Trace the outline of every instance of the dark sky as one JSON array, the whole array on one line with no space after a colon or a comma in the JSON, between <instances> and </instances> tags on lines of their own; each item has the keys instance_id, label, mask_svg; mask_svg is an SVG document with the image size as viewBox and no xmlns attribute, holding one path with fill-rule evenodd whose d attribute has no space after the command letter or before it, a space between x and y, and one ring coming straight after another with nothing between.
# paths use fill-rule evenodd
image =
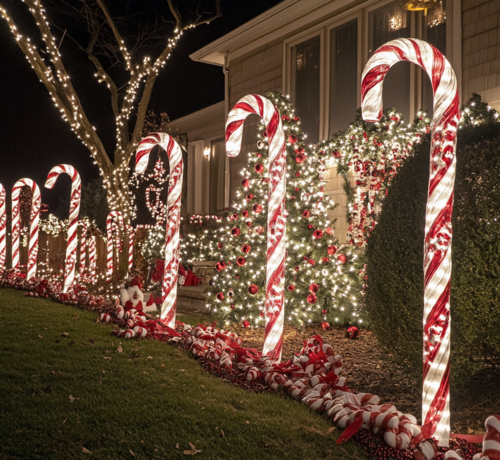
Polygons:
<instances>
[{"instance_id":1,"label":"dark sky","mask_svg":"<svg viewBox=\"0 0 500 460\"><path fill-rule=\"evenodd\" d=\"M45 87L38 79L14 39L5 22L0 18L0 149L0 181L7 190L7 199L10 200L10 191L16 180L26 177L36 180L41 190L43 203L49 203L49 211L53 212L58 208L60 194L69 194L70 179L61 177L52 191L43 187L47 174L52 167L60 163L72 164L79 172L83 183L99 175L88 151L75 136L56 109ZM154 93L149 107L158 113L166 112L173 120L220 101L224 99L224 79L221 67L193 62L188 55L275 5L282 0L223 0L222 7L223 17L206 25L185 32L156 82ZM112 152L114 135L114 119L109 110L108 93L92 78L93 70L86 56L81 55L66 37L61 49L63 61L91 121L95 125L107 148ZM30 28L30 15L23 11L24 3L11 9L18 25ZM140 4L151 9L164 7L165 0L143 0ZM54 36L60 38L61 34L53 29ZM10 12L12 3L7 3L7 8ZM177 0L178 5L187 0Z\"/></svg>"}]
</instances>

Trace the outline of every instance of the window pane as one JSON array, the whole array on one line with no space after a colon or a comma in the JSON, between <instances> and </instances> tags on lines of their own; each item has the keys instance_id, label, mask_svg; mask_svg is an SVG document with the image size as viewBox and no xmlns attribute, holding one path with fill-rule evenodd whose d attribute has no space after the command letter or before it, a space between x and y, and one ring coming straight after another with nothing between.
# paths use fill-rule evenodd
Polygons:
<instances>
[{"instance_id":1,"label":"window pane","mask_svg":"<svg viewBox=\"0 0 500 460\"><path fill-rule=\"evenodd\" d=\"M369 58L381 46L390 41L399 38L410 38L410 12L403 9L399 6L399 0L369 12ZM383 93L384 109L394 107L397 111L402 113L407 122L414 117L409 113L410 107L410 63L401 62L394 65L388 73L384 81L383 88Z\"/></svg>"},{"instance_id":2,"label":"window pane","mask_svg":"<svg viewBox=\"0 0 500 460\"><path fill-rule=\"evenodd\" d=\"M210 163L210 213L215 213L224 209L225 176L225 163L226 157L224 140L219 140L212 143L212 149Z\"/></svg>"},{"instance_id":3,"label":"window pane","mask_svg":"<svg viewBox=\"0 0 500 460\"><path fill-rule=\"evenodd\" d=\"M301 125L302 129L307 135L307 139L312 143L318 142L319 138L319 127L320 69L320 39L319 35L296 46L292 47L291 59L292 67L291 72L292 94L293 100L297 114L301 117Z\"/></svg>"},{"instance_id":4,"label":"window pane","mask_svg":"<svg viewBox=\"0 0 500 460\"><path fill-rule=\"evenodd\" d=\"M357 72L358 44L358 31L357 18L332 30L330 37L330 134L331 135L341 130L347 129L350 123L354 121L356 116L357 102L357 90L358 76Z\"/></svg>"},{"instance_id":5,"label":"window pane","mask_svg":"<svg viewBox=\"0 0 500 460\"><path fill-rule=\"evenodd\" d=\"M446 56L446 0L441 0L437 6L427 11L427 16L424 16L424 28L423 39L438 49L442 53ZM430 79L426 73L422 70L423 76L423 88L422 107L426 109L431 117L433 113L433 98L432 87Z\"/></svg>"}]
</instances>

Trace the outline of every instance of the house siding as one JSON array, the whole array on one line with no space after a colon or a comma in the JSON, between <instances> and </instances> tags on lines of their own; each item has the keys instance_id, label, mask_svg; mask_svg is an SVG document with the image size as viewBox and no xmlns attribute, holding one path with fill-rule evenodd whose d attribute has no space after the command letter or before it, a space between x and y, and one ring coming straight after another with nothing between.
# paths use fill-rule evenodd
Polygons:
<instances>
[{"instance_id":1,"label":"house siding","mask_svg":"<svg viewBox=\"0 0 500 460\"><path fill-rule=\"evenodd\" d=\"M464 102L474 93L480 93L493 107L500 107L500 0L462 0L462 46L463 65L462 89Z\"/></svg>"}]
</instances>

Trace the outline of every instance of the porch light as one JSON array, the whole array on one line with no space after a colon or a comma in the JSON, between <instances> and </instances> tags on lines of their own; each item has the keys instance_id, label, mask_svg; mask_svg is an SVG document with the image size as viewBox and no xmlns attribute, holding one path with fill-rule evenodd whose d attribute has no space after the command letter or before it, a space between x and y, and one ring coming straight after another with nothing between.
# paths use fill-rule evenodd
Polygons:
<instances>
[{"instance_id":1,"label":"porch light","mask_svg":"<svg viewBox=\"0 0 500 460\"><path fill-rule=\"evenodd\" d=\"M437 0L419 0L415 1L409 0L405 0L400 3L400 7L406 10L411 11L420 11L424 10L427 15L427 10L432 8L438 5L439 1Z\"/></svg>"},{"instance_id":2,"label":"porch light","mask_svg":"<svg viewBox=\"0 0 500 460\"><path fill-rule=\"evenodd\" d=\"M204 157L208 160L210 159L210 149L207 145L204 149L203 153Z\"/></svg>"}]
</instances>

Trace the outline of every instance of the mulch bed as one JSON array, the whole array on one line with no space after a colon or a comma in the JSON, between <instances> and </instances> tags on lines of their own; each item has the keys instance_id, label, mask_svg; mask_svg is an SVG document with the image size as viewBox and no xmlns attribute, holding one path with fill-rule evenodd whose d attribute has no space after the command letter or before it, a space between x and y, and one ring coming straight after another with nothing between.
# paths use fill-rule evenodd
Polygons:
<instances>
[{"instance_id":1,"label":"mulch bed","mask_svg":"<svg viewBox=\"0 0 500 460\"><path fill-rule=\"evenodd\" d=\"M394 404L401 412L414 414L421 423L421 378L396 363L390 354L385 353L373 333L362 331L358 339L349 339L345 337L345 328L332 327L325 331L319 327L308 327L303 331L291 326L285 326L284 333L283 358L288 358L300 350L304 339L315 334L319 335L343 357L343 376L348 378L350 387L362 392L366 392L378 395L383 403ZM500 415L500 371L486 367L468 382L462 385L452 385L451 394L451 424L452 432L463 434L485 434L484 423L488 415ZM264 334L264 328L251 330L250 328L229 328L244 339L243 346L262 349Z\"/></svg>"}]
</instances>

